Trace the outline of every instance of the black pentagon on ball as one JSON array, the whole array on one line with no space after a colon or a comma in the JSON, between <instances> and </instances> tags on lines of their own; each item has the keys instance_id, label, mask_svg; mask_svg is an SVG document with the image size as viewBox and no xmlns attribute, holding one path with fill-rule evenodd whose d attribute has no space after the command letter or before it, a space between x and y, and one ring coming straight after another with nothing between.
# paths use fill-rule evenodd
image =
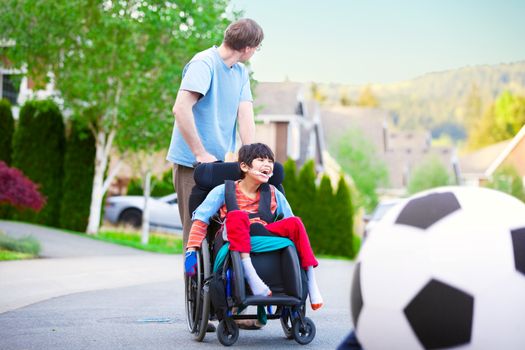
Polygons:
<instances>
[{"instance_id":1,"label":"black pentagon on ball","mask_svg":"<svg viewBox=\"0 0 525 350\"><path fill-rule=\"evenodd\" d=\"M425 349L433 349L453 347L469 343L471 339L473 318L474 300L473 296L467 293L440 281L432 279L420 291L409 304L405 307L404 312L407 319L420 342Z\"/></svg>"},{"instance_id":2,"label":"black pentagon on ball","mask_svg":"<svg viewBox=\"0 0 525 350\"><path fill-rule=\"evenodd\" d=\"M516 269L520 272L525 275L525 227L520 229L511 230L511 234L513 247L514 259Z\"/></svg>"},{"instance_id":3,"label":"black pentagon on ball","mask_svg":"<svg viewBox=\"0 0 525 350\"><path fill-rule=\"evenodd\" d=\"M360 277L360 271L361 263L357 263L355 267L354 272L351 290L351 309L352 319L354 324L354 328L357 327L357 322L363 306L362 294L361 290Z\"/></svg>"},{"instance_id":4,"label":"black pentagon on ball","mask_svg":"<svg viewBox=\"0 0 525 350\"><path fill-rule=\"evenodd\" d=\"M453 212L462 208L453 192L444 192L442 193L432 193L419 198L415 198L409 201L402 210L396 220L396 223L417 227L422 229L426 229Z\"/></svg>"}]
</instances>

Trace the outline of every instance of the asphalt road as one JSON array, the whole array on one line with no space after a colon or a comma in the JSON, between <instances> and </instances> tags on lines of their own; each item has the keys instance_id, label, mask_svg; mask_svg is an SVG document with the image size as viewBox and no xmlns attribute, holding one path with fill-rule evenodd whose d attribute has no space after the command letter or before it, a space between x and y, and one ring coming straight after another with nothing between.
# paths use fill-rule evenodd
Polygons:
<instances>
[{"instance_id":1,"label":"asphalt road","mask_svg":"<svg viewBox=\"0 0 525 350\"><path fill-rule=\"evenodd\" d=\"M0 262L0 349L201 349L222 347L214 334L208 334L202 343L195 342L188 332L185 321L181 256L173 256L147 253L100 242L33 225L0 221L0 230L15 235L30 233L41 241L45 252L56 251L53 244L66 244L57 253L61 257L54 257L52 252L47 254L48 258L25 261ZM308 316L313 319L317 327L317 336L311 344L302 346L291 340L284 339L279 320L270 321L262 330L252 331L242 330L234 347L257 349L267 348L280 349L298 348L334 349L350 329L349 300L350 282L353 266L350 261L322 260L316 274L326 303L322 309L314 312L308 309ZM74 256L63 251L74 246Z\"/></svg>"}]
</instances>

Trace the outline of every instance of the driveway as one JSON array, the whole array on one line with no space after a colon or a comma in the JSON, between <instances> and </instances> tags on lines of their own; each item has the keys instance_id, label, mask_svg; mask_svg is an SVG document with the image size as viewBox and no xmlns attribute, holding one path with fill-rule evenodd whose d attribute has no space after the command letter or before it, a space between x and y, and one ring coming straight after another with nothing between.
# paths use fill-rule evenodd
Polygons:
<instances>
[{"instance_id":1,"label":"driveway","mask_svg":"<svg viewBox=\"0 0 525 350\"><path fill-rule=\"evenodd\" d=\"M129 286L157 282L171 281L182 274L182 259L180 255L155 254L117 245L106 243L63 231L36 225L9 221L0 221L0 230L14 237L32 236L41 242L42 249L41 254L44 258L28 260L0 262L0 313L52 298L73 293Z\"/></svg>"}]
</instances>

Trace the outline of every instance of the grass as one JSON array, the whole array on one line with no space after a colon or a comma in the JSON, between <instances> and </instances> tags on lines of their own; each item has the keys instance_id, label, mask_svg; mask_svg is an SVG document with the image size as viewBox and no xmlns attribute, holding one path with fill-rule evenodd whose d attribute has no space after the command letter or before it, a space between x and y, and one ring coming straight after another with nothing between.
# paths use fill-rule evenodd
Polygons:
<instances>
[{"instance_id":1,"label":"grass","mask_svg":"<svg viewBox=\"0 0 525 350\"><path fill-rule=\"evenodd\" d=\"M6 250L0 250L0 261L17 260L22 260L35 258L37 256L35 256L31 254L17 252Z\"/></svg>"},{"instance_id":2,"label":"grass","mask_svg":"<svg viewBox=\"0 0 525 350\"><path fill-rule=\"evenodd\" d=\"M2 232L0 232L0 261L5 260L16 260L33 258L37 257L40 251L40 243L34 238L29 236L17 239L6 235Z\"/></svg>"},{"instance_id":3,"label":"grass","mask_svg":"<svg viewBox=\"0 0 525 350\"><path fill-rule=\"evenodd\" d=\"M106 230L102 230L96 235L84 235L87 237L112 243L132 247L134 248L152 252L168 254L177 254L182 253L182 238L174 235L158 233L149 233L149 240L148 244L141 244L141 232L126 232Z\"/></svg>"}]
</instances>

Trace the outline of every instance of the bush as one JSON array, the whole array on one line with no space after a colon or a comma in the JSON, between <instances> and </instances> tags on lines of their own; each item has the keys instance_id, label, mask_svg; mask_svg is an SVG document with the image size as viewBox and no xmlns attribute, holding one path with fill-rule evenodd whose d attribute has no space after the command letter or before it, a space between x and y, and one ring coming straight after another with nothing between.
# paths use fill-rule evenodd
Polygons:
<instances>
[{"instance_id":1,"label":"bush","mask_svg":"<svg viewBox=\"0 0 525 350\"><path fill-rule=\"evenodd\" d=\"M12 156L12 142L14 130L14 119L11 111L11 107L10 102L2 98L0 101L0 160L3 160L7 165L11 164Z\"/></svg>"},{"instance_id":2,"label":"bush","mask_svg":"<svg viewBox=\"0 0 525 350\"><path fill-rule=\"evenodd\" d=\"M151 196L156 197L160 197L168 195L174 193L174 189L172 171L171 169L164 173L160 179L154 177L152 182L153 186L152 193L151 191Z\"/></svg>"},{"instance_id":3,"label":"bush","mask_svg":"<svg viewBox=\"0 0 525 350\"><path fill-rule=\"evenodd\" d=\"M29 254L36 256L40 253L40 243L34 238L29 236L18 239L8 236L0 232L0 249L5 250Z\"/></svg>"},{"instance_id":4,"label":"bush","mask_svg":"<svg viewBox=\"0 0 525 350\"><path fill-rule=\"evenodd\" d=\"M515 167L508 165L502 167L495 172L490 182L487 183L487 187L504 192L515 197L524 202L525 202L525 192L524 188L523 181Z\"/></svg>"},{"instance_id":5,"label":"bush","mask_svg":"<svg viewBox=\"0 0 525 350\"><path fill-rule=\"evenodd\" d=\"M318 208L316 203L317 195L315 165L313 159L305 163L301 169L297 181L297 186L295 190L295 201L292 205L292 208L296 216L299 216L302 220L308 232L316 230L316 225L317 215L316 211ZM315 236L319 233L311 233Z\"/></svg>"},{"instance_id":6,"label":"bush","mask_svg":"<svg viewBox=\"0 0 525 350\"><path fill-rule=\"evenodd\" d=\"M378 203L377 188L386 186L389 178L388 171L386 164L378 155L378 151L372 143L367 139L363 135L359 130L351 130L339 139L335 145L330 150L333 155L344 171L351 176L358 192L356 198L355 203L357 207L364 207L366 211L370 212L375 208Z\"/></svg>"},{"instance_id":7,"label":"bush","mask_svg":"<svg viewBox=\"0 0 525 350\"><path fill-rule=\"evenodd\" d=\"M313 225L308 232L314 251L319 254L332 254L331 244L333 237L331 236L339 234L332 229L334 224L335 217L337 210L334 206L335 202L335 198L330 178L326 175L323 175L316 196L315 205L316 211L314 216L315 220Z\"/></svg>"},{"instance_id":8,"label":"bush","mask_svg":"<svg viewBox=\"0 0 525 350\"><path fill-rule=\"evenodd\" d=\"M295 161L289 158L283 165L284 171L284 179L282 184L285 191L286 196L289 203L293 205L296 204L297 192L298 188L297 183L297 169Z\"/></svg>"},{"instance_id":9,"label":"bush","mask_svg":"<svg viewBox=\"0 0 525 350\"><path fill-rule=\"evenodd\" d=\"M300 171L299 178L295 177L296 166L294 162L289 160L285 164L285 179L283 183L288 201L295 215L301 217L309 235L310 242L316 254L343 256L353 258L358 251L359 241L354 238L353 229L353 208L350 190L343 177L340 178L336 194L335 195L330 180L327 175L322 178L318 189L315 183L316 178L313 161L307 162Z\"/></svg>"},{"instance_id":10,"label":"bush","mask_svg":"<svg viewBox=\"0 0 525 350\"><path fill-rule=\"evenodd\" d=\"M166 171L160 179L156 177L152 177L152 186L151 197L160 197L174 193L174 190L172 176L172 171ZM141 196L143 195L142 180L139 178L134 178L129 182L127 190L127 195L136 195Z\"/></svg>"},{"instance_id":11,"label":"bush","mask_svg":"<svg viewBox=\"0 0 525 350\"><path fill-rule=\"evenodd\" d=\"M45 200L39 192L37 186L26 177L24 175L19 169L9 167L2 161L0 161L0 204L6 204L21 209L27 208L36 211L40 211L45 204Z\"/></svg>"},{"instance_id":12,"label":"bush","mask_svg":"<svg viewBox=\"0 0 525 350\"><path fill-rule=\"evenodd\" d=\"M333 241L331 247L331 254L341 255L352 258L356 256L358 250L355 246L354 234L353 230L354 224L354 212L350 189L343 176L341 175L338 185L334 203L337 207L333 225L331 229L334 231Z\"/></svg>"},{"instance_id":13,"label":"bush","mask_svg":"<svg viewBox=\"0 0 525 350\"><path fill-rule=\"evenodd\" d=\"M62 196L60 207L60 227L77 231L85 231L87 226L89 217L93 183L95 155L95 140L93 134L87 129L81 128L76 123L72 123L68 140L66 146L66 152L64 160L64 176Z\"/></svg>"},{"instance_id":14,"label":"bush","mask_svg":"<svg viewBox=\"0 0 525 350\"><path fill-rule=\"evenodd\" d=\"M416 167L410 177L407 187L408 193L413 194L428 189L451 184L451 178L445 166L435 157L424 159L420 166Z\"/></svg>"},{"instance_id":15,"label":"bush","mask_svg":"<svg viewBox=\"0 0 525 350\"><path fill-rule=\"evenodd\" d=\"M54 226L58 226L59 222L60 204L62 189L64 148L65 144L64 126L61 114L57 105L48 99L44 101L29 101L22 107L18 124L13 140L13 165L19 169L29 178L40 185L40 189L43 195L47 197L47 204L38 214L26 212L16 213L16 219Z\"/></svg>"}]
</instances>

